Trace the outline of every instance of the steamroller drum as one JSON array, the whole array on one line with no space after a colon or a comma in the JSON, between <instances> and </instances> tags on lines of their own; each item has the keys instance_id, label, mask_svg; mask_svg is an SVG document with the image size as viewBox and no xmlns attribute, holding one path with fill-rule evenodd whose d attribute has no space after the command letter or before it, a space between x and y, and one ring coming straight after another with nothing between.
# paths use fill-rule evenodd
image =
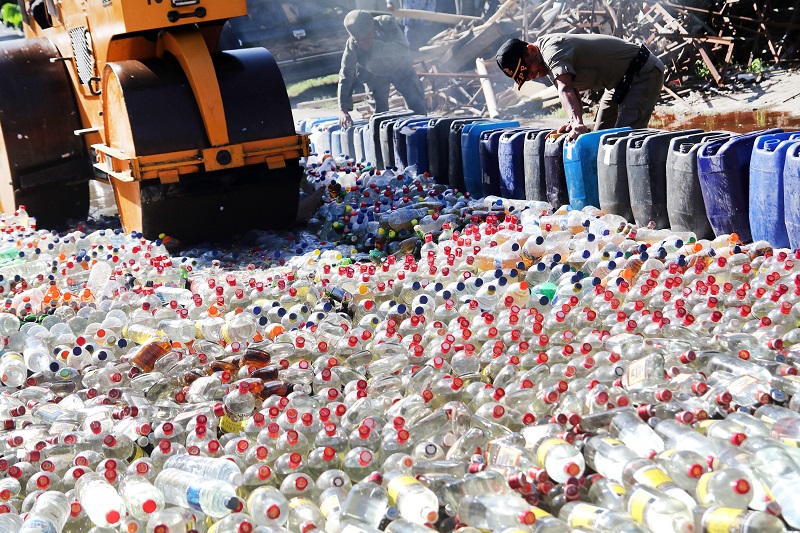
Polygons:
<instances>
[{"instance_id":1,"label":"steamroller drum","mask_svg":"<svg viewBox=\"0 0 800 533\"><path fill-rule=\"evenodd\" d=\"M74 132L83 128L68 75L63 61L50 62L50 58L60 57L57 49L47 38L8 41L0 44L0 115L0 202L3 212L12 212L21 204L35 217L40 226L51 228L63 228L68 219L85 219L89 208L89 180L93 173L83 139Z\"/></svg>"},{"instance_id":2,"label":"steamroller drum","mask_svg":"<svg viewBox=\"0 0 800 533\"><path fill-rule=\"evenodd\" d=\"M179 182L162 184L158 179L129 182L111 179L125 231L137 230L152 238L164 233L188 243L226 237L232 233L254 229L275 229L288 226L295 220L299 198L299 184L302 172L298 159L286 160L286 167L270 169L264 164L182 175ZM166 57L108 63L104 78L104 90L107 97L105 120L108 144L131 155L143 156L210 147L201 116L189 83L176 60ZM224 107L230 144L292 136L296 135L290 105L283 80L271 55L264 49L245 49L212 54Z\"/></svg>"}]
</instances>

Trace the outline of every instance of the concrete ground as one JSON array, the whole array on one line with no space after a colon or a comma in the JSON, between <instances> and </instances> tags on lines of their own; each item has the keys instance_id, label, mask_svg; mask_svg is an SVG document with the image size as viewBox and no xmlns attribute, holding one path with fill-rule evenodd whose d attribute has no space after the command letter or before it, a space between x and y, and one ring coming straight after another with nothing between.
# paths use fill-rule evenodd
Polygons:
<instances>
[{"instance_id":1,"label":"concrete ground","mask_svg":"<svg viewBox=\"0 0 800 533\"><path fill-rule=\"evenodd\" d=\"M663 106L659 106L659 110L666 111L670 110L676 113L721 113L741 111L766 110L774 112L782 112L800 115L800 71L794 70L783 70L779 71L766 71L764 80L759 83L750 83L740 87L723 87L719 89L712 87L706 93L694 92L684 97L682 101L671 100Z\"/></svg>"}]
</instances>

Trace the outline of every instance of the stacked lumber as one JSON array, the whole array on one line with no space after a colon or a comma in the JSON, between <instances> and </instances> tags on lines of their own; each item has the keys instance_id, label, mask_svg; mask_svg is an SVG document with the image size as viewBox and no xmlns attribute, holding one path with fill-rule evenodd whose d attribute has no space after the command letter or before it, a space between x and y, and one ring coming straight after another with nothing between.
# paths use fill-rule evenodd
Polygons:
<instances>
[{"instance_id":1,"label":"stacked lumber","mask_svg":"<svg viewBox=\"0 0 800 533\"><path fill-rule=\"evenodd\" d=\"M396 16L424 18L444 27L417 55L417 71L422 77L432 109L439 113L477 113L492 117L502 113L506 106L519 100L511 82L492 64L495 51L507 39L515 37L530 41L545 33L596 33L612 35L634 42L642 42L658 55L667 67L664 97L681 100L681 96L693 90L717 90L721 87L756 81L765 69L797 67L800 62L800 0L658 0L652 3L635 0L504 0L493 15L485 20L475 17L404 10L397 11ZM558 103L551 92L539 90L541 94L532 96L545 108Z\"/></svg>"}]
</instances>

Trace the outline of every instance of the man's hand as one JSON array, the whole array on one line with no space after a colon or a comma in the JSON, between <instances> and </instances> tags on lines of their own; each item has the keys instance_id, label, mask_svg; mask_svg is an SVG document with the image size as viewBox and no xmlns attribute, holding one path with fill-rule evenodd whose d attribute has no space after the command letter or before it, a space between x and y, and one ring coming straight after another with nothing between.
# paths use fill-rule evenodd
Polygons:
<instances>
[{"instance_id":1,"label":"man's hand","mask_svg":"<svg viewBox=\"0 0 800 533\"><path fill-rule=\"evenodd\" d=\"M339 124L342 128L346 128L352 126L353 121L348 111L345 110L341 110L339 120Z\"/></svg>"},{"instance_id":2,"label":"man's hand","mask_svg":"<svg viewBox=\"0 0 800 533\"><path fill-rule=\"evenodd\" d=\"M580 124L574 124L566 125L569 127L567 140L572 141L576 139L580 135L584 133L588 133L590 131L588 127L582 123Z\"/></svg>"},{"instance_id":3,"label":"man's hand","mask_svg":"<svg viewBox=\"0 0 800 533\"><path fill-rule=\"evenodd\" d=\"M559 127L553 130L549 133L550 136L563 134L567 134L567 141L573 141L581 134L589 132L590 130L587 126L581 123L570 122Z\"/></svg>"}]
</instances>

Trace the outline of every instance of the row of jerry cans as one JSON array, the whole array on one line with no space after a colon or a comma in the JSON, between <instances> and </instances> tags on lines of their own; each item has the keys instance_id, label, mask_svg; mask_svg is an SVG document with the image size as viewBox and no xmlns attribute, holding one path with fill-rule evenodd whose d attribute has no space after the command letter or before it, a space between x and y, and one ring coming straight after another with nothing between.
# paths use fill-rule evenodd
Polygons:
<instances>
[{"instance_id":1,"label":"row of jerry cans","mask_svg":"<svg viewBox=\"0 0 800 533\"><path fill-rule=\"evenodd\" d=\"M778 247L800 248L800 134L776 129L739 134L726 131L681 130L677 131L621 128L585 133L572 142L548 128L521 127L517 121L486 120L479 117L421 117L405 111L376 114L370 120L342 130L334 118L311 124L309 130L318 153L346 154L356 160L372 162L378 168L417 165L419 172L428 172L440 182L478 197L491 195L548 202L555 208L567 204L576 210L591 205L634 221L639 225L693 232L701 239L736 232L743 241L766 240Z\"/></svg>"},{"instance_id":2,"label":"row of jerry cans","mask_svg":"<svg viewBox=\"0 0 800 533\"><path fill-rule=\"evenodd\" d=\"M527 130L521 143L521 154L510 159L518 166L521 159L525 188L525 199L546 201L555 207L567 204L576 210L591 205L634 221L637 225L693 232L701 239L736 232L743 241L765 240L778 247L800 248L800 134L776 129L739 134L725 131L682 130L678 131L620 128L584 134L572 141L544 130ZM514 139L514 130L508 130L500 139ZM497 155L501 165L509 161L501 155L502 143ZM520 148L512 146L512 153Z\"/></svg>"},{"instance_id":3,"label":"row of jerry cans","mask_svg":"<svg viewBox=\"0 0 800 533\"><path fill-rule=\"evenodd\" d=\"M416 166L419 172L426 172L452 187L469 193L474 197L496 194L518 199L525 198L521 159L514 165L510 158L517 153L506 146L518 146L522 136L517 136L512 139L500 138L502 133L522 133L517 121L484 120L479 117L437 117L413 115L411 111L403 110L372 115L368 121L357 122L347 128L341 129L335 116L298 122L298 129L310 133L312 151L319 154L329 152L334 156L345 155L357 161L371 162L376 168ZM482 161L494 161L495 157L486 153L482 147L488 143L493 143L496 152L506 155L502 169L505 179L502 184L488 177L501 171L499 165L497 172L483 173Z\"/></svg>"},{"instance_id":4,"label":"row of jerry cans","mask_svg":"<svg viewBox=\"0 0 800 533\"><path fill-rule=\"evenodd\" d=\"M337 117L328 117L298 122L298 129L310 133L311 150L317 154L330 153L335 156L345 155L357 161L370 162L375 168L404 167L414 163L421 172L429 171L427 137L427 124L436 117L414 115L410 110L401 110L371 115L370 120L354 122L352 126L343 129L339 124Z\"/></svg>"},{"instance_id":5,"label":"row of jerry cans","mask_svg":"<svg viewBox=\"0 0 800 533\"><path fill-rule=\"evenodd\" d=\"M745 133L693 130L676 131L632 130L617 132L603 131L582 136L574 143L567 143L564 150L568 185L570 181L568 156L569 144L594 143L593 135L599 140L594 166L591 153L580 170L584 183L597 181L598 193L596 205L605 211L619 214L641 225L653 224L657 228L671 228L675 231L692 231L701 239L737 232L742 241L765 240L778 247L800 248L800 134L773 129ZM575 207L570 190L570 203Z\"/></svg>"}]
</instances>

